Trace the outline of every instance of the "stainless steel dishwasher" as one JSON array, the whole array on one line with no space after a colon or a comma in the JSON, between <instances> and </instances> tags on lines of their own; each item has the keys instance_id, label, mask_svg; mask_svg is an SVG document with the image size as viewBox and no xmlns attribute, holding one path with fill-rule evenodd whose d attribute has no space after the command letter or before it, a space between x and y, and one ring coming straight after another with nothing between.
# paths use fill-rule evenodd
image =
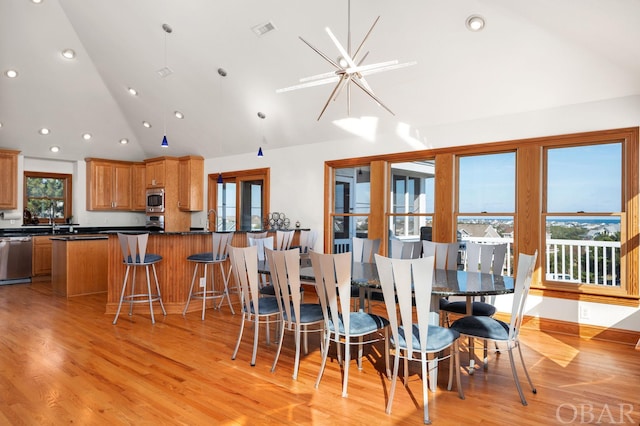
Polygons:
<instances>
[{"instance_id":1,"label":"stainless steel dishwasher","mask_svg":"<svg viewBox=\"0 0 640 426\"><path fill-rule=\"evenodd\" d=\"M16 236L14 237L0 237L0 285L9 284L26 283L31 282L32 272L32 236Z\"/></svg>"}]
</instances>

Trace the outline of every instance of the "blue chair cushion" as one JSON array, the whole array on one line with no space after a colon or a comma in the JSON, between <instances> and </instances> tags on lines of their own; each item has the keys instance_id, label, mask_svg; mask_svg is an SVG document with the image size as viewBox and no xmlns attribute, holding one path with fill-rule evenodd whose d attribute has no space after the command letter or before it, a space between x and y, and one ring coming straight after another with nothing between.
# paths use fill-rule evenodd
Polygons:
<instances>
[{"instance_id":1,"label":"blue chair cushion","mask_svg":"<svg viewBox=\"0 0 640 426\"><path fill-rule=\"evenodd\" d=\"M464 335L476 337L493 340L503 341L508 340L509 330L509 325L502 321L486 316L466 316L455 321L451 324L450 328Z\"/></svg>"},{"instance_id":2,"label":"blue chair cushion","mask_svg":"<svg viewBox=\"0 0 640 426\"><path fill-rule=\"evenodd\" d=\"M274 296L275 298L275 289L273 285L267 285L260 288L259 291L260 294L266 296Z\"/></svg>"},{"instance_id":3,"label":"blue chair cushion","mask_svg":"<svg viewBox=\"0 0 640 426\"><path fill-rule=\"evenodd\" d=\"M385 327L389 325L389 321L385 318L380 316L359 311L360 312L350 312L350 335L354 336L365 335ZM341 334L345 334L344 324L341 319L338 322L338 332ZM329 331L335 331L333 319L329 321Z\"/></svg>"},{"instance_id":4,"label":"blue chair cushion","mask_svg":"<svg viewBox=\"0 0 640 426\"><path fill-rule=\"evenodd\" d=\"M311 323L318 322L323 320L323 314L322 310L321 305L317 304L300 304L300 322L304 324L305 323ZM295 322L296 320L294 310L291 311L292 316L291 321ZM287 315L283 312L284 318L288 321Z\"/></svg>"},{"instance_id":5,"label":"blue chair cushion","mask_svg":"<svg viewBox=\"0 0 640 426\"><path fill-rule=\"evenodd\" d=\"M448 328L432 325L428 325L426 350L429 352L434 352L442 350L449 346L458 338L460 334L458 331ZM402 325L398 329L399 334L397 343L392 340L392 344L400 348L407 349L407 344L405 337L406 329ZM419 329L417 324L412 324L412 331L413 336L412 345L412 349L420 351L420 344Z\"/></svg>"},{"instance_id":6,"label":"blue chair cushion","mask_svg":"<svg viewBox=\"0 0 640 426\"><path fill-rule=\"evenodd\" d=\"M207 252L205 253L199 253L188 256L187 259L189 261L205 263L210 262L218 261L222 261L226 260L227 256L218 254L214 260L212 252Z\"/></svg>"},{"instance_id":7,"label":"blue chair cushion","mask_svg":"<svg viewBox=\"0 0 640 426\"><path fill-rule=\"evenodd\" d=\"M132 264L149 264L158 262L162 260L162 256L155 254L145 254L144 262L141 262L140 256L136 254L136 258L134 263L132 260L132 258L129 254L125 260L125 263Z\"/></svg>"},{"instance_id":8,"label":"blue chair cushion","mask_svg":"<svg viewBox=\"0 0 640 426\"><path fill-rule=\"evenodd\" d=\"M263 315L273 314L279 312L279 307L276 298L258 298L258 314ZM253 303L251 303L251 313L255 314L255 308Z\"/></svg>"},{"instance_id":9,"label":"blue chair cushion","mask_svg":"<svg viewBox=\"0 0 640 426\"><path fill-rule=\"evenodd\" d=\"M450 302L443 298L440 301L440 310L443 311L460 314L461 315L466 315L466 301L454 301ZM492 316L496 313L496 309L493 305L483 302L472 302L472 315L477 316Z\"/></svg>"}]
</instances>

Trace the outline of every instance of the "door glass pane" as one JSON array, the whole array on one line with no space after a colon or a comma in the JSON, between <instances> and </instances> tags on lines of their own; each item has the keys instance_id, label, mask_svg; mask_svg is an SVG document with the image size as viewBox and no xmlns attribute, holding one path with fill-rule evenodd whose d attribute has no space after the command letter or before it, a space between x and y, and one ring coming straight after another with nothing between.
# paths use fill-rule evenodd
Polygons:
<instances>
[{"instance_id":1,"label":"door glass pane","mask_svg":"<svg viewBox=\"0 0 640 426\"><path fill-rule=\"evenodd\" d=\"M241 209L240 214L241 226L241 230L260 230L264 228L264 224L262 212L262 180L256 180L252 181L241 181L241 191L240 195L241 201Z\"/></svg>"},{"instance_id":2,"label":"door glass pane","mask_svg":"<svg viewBox=\"0 0 640 426\"><path fill-rule=\"evenodd\" d=\"M547 149L547 212L621 212L622 188L622 147L620 143L561 148Z\"/></svg>"},{"instance_id":3,"label":"door glass pane","mask_svg":"<svg viewBox=\"0 0 640 426\"><path fill-rule=\"evenodd\" d=\"M227 231L236 231L236 186L235 182L225 182L224 184L220 185L217 194L217 205L216 210L218 214L216 230Z\"/></svg>"},{"instance_id":4,"label":"door glass pane","mask_svg":"<svg viewBox=\"0 0 640 426\"><path fill-rule=\"evenodd\" d=\"M500 213L515 213L515 152L459 157L458 170L459 187L458 212L463 213L481 213L485 212Z\"/></svg>"},{"instance_id":5,"label":"door glass pane","mask_svg":"<svg viewBox=\"0 0 640 426\"><path fill-rule=\"evenodd\" d=\"M347 213L370 213L370 169L367 165L360 167L335 169L334 202L334 212Z\"/></svg>"}]
</instances>

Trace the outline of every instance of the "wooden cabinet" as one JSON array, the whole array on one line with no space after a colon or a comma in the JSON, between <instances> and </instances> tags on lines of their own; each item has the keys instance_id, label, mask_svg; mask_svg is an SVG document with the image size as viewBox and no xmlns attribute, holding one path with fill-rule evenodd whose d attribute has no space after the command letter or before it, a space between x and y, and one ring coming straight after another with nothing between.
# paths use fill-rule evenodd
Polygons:
<instances>
[{"instance_id":1,"label":"wooden cabinet","mask_svg":"<svg viewBox=\"0 0 640 426\"><path fill-rule=\"evenodd\" d=\"M0 182L3 182L0 186L0 209L18 209L18 194L17 190L18 182L18 155L20 151L0 149Z\"/></svg>"},{"instance_id":2,"label":"wooden cabinet","mask_svg":"<svg viewBox=\"0 0 640 426\"><path fill-rule=\"evenodd\" d=\"M137 211L146 211L146 163L134 163L132 166L132 210Z\"/></svg>"},{"instance_id":3,"label":"wooden cabinet","mask_svg":"<svg viewBox=\"0 0 640 426\"><path fill-rule=\"evenodd\" d=\"M51 236L34 236L32 239L32 245L33 249L32 256L32 270L33 276L39 276L50 275L52 270L52 241L50 240Z\"/></svg>"},{"instance_id":4,"label":"wooden cabinet","mask_svg":"<svg viewBox=\"0 0 640 426\"><path fill-rule=\"evenodd\" d=\"M86 236L63 237L53 237L52 251L53 265L51 275L52 289L54 294L68 297L89 294L107 292L108 264L108 237Z\"/></svg>"},{"instance_id":5,"label":"wooden cabinet","mask_svg":"<svg viewBox=\"0 0 640 426\"><path fill-rule=\"evenodd\" d=\"M165 187L166 171L166 159L152 159L150 160L145 160L146 168L146 187Z\"/></svg>"},{"instance_id":6,"label":"wooden cabinet","mask_svg":"<svg viewBox=\"0 0 640 426\"><path fill-rule=\"evenodd\" d=\"M131 163L125 162L107 160L87 159L87 210L123 210L128 211L132 210L132 168Z\"/></svg>"},{"instance_id":7,"label":"wooden cabinet","mask_svg":"<svg viewBox=\"0 0 640 426\"><path fill-rule=\"evenodd\" d=\"M179 157L179 201L178 205L180 210L185 211L203 211L203 205L204 166L204 158L196 156Z\"/></svg>"}]
</instances>

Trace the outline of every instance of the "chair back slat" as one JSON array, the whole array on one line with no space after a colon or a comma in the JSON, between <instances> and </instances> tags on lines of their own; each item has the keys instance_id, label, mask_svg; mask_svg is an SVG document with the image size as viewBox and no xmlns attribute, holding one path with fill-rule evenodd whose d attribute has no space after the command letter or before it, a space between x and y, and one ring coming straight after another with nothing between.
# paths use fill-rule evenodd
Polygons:
<instances>
[{"instance_id":1,"label":"chair back slat","mask_svg":"<svg viewBox=\"0 0 640 426\"><path fill-rule=\"evenodd\" d=\"M396 239L391 239L391 256L389 256L393 258L406 259L412 259L421 257L422 247L422 241L404 241Z\"/></svg>"},{"instance_id":2,"label":"chair back slat","mask_svg":"<svg viewBox=\"0 0 640 426\"><path fill-rule=\"evenodd\" d=\"M501 275L503 270L507 249L507 243L495 244L484 244L470 241L466 243L466 259L465 266L467 271L479 271L483 273L491 273Z\"/></svg>"},{"instance_id":3,"label":"chair back slat","mask_svg":"<svg viewBox=\"0 0 640 426\"><path fill-rule=\"evenodd\" d=\"M124 263L133 263L140 264L145 263L147 245L149 233L139 234L133 234L117 233L118 236L122 252Z\"/></svg>"},{"instance_id":4,"label":"chair back slat","mask_svg":"<svg viewBox=\"0 0 640 426\"><path fill-rule=\"evenodd\" d=\"M360 263L374 263L374 254L378 253L379 248L381 243L380 239L372 239L355 237L352 239L353 255L353 261Z\"/></svg>"},{"instance_id":5,"label":"chair back slat","mask_svg":"<svg viewBox=\"0 0 640 426\"><path fill-rule=\"evenodd\" d=\"M426 352L430 311L431 294L434 272L434 256L429 256L417 259L394 259L376 255L375 260L384 297L388 317L395 342L399 342L400 326L404 331L404 338L409 359L420 359L414 355L413 328L417 327L421 352Z\"/></svg>"},{"instance_id":6,"label":"chair back slat","mask_svg":"<svg viewBox=\"0 0 640 426\"><path fill-rule=\"evenodd\" d=\"M276 230L276 250L286 250L290 249L293 238L294 232L293 230Z\"/></svg>"},{"instance_id":7,"label":"chair back slat","mask_svg":"<svg viewBox=\"0 0 640 426\"><path fill-rule=\"evenodd\" d=\"M257 257L259 261L263 261L266 259L265 254L265 249L269 249L274 250L274 236L262 238L257 238L248 237L248 242L249 246L253 246L257 247Z\"/></svg>"},{"instance_id":8,"label":"chair back slat","mask_svg":"<svg viewBox=\"0 0 640 426\"><path fill-rule=\"evenodd\" d=\"M302 297L301 292L300 269L300 255L299 250L295 249L283 250L276 250L266 249L265 251L270 270L272 284L273 284L280 311L285 313L286 326L291 329L293 326L294 320L299 323L301 318L300 312L300 308Z\"/></svg>"},{"instance_id":9,"label":"chair back slat","mask_svg":"<svg viewBox=\"0 0 640 426\"><path fill-rule=\"evenodd\" d=\"M537 258L537 249L532 256L521 252L518 257L518 263L514 287L514 292L509 332L509 340L513 341L518 338L524 315L524 309L527 297L530 289Z\"/></svg>"},{"instance_id":10,"label":"chair back slat","mask_svg":"<svg viewBox=\"0 0 640 426\"><path fill-rule=\"evenodd\" d=\"M317 232L313 230L301 230L299 235L300 247L300 252L303 254L307 254L309 251L314 249L317 237Z\"/></svg>"},{"instance_id":11,"label":"chair back slat","mask_svg":"<svg viewBox=\"0 0 640 426\"><path fill-rule=\"evenodd\" d=\"M449 243L431 242L433 241L422 240L423 250L423 257L433 256L435 259L435 269L442 269L453 270L457 269L458 250L460 246L458 242Z\"/></svg>"},{"instance_id":12,"label":"chair back slat","mask_svg":"<svg viewBox=\"0 0 640 426\"><path fill-rule=\"evenodd\" d=\"M232 265L232 269L234 278L241 291L240 296L243 310L248 313L252 312L252 306L254 306L257 314L258 304L258 300L260 296L259 289L257 246L241 247L237 247L229 246L229 254Z\"/></svg>"},{"instance_id":13,"label":"chair back slat","mask_svg":"<svg viewBox=\"0 0 640 426\"><path fill-rule=\"evenodd\" d=\"M212 257L214 261L218 261L225 260L228 256L228 249L231 242L233 238L233 233L214 232L212 235Z\"/></svg>"},{"instance_id":14,"label":"chair back slat","mask_svg":"<svg viewBox=\"0 0 640 426\"><path fill-rule=\"evenodd\" d=\"M340 329L339 324L341 321L344 327L345 340L348 341L350 333L350 318L351 274L351 253L327 254L322 254L311 250L310 255L316 281L316 289L325 320L325 328L330 331L329 320L335 320L334 329L336 336Z\"/></svg>"}]
</instances>

